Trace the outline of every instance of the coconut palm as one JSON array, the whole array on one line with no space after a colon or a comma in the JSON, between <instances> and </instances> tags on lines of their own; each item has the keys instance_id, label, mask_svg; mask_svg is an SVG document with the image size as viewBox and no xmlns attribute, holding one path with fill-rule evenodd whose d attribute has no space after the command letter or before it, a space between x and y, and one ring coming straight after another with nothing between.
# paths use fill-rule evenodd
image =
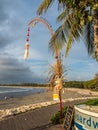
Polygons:
<instances>
[{"instance_id":1,"label":"coconut palm","mask_svg":"<svg viewBox=\"0 0 98 130\"><path fill-rule=\"evenodd\" d=\"M55 34L50 41L50 48L54 50L53 46L54 40L55 40L57 44L59 49L62 49L64 46L66 42L67 44L66 51L66 55L68 54L69 50L71 47L72 43L78 39L81 35L85 34L86 42L87 49L89 54L92 54L94 51L95 49L95 56L97 61L98 59L98 4L97 0L58 0L58 5L59 9L63 9L63 12L58 16L57 20L62 23L61 24L60 27L56 30ZM46 13L47 9L53 4L54 0L43 0L43 1L39 7L38 10L38 14Z\"/></svg>"}]
</instances>

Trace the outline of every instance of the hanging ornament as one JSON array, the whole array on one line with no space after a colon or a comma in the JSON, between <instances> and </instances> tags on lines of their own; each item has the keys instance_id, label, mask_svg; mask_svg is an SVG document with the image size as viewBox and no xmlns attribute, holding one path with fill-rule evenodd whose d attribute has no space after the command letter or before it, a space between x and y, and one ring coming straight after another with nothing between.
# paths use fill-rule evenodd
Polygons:
<instances>
[{"instance_id":1,"label":"hanging ornament","mask_svg":"<svg viewBox=\"0 0 98 130\"><path fill-rule=\"evenodd\" d=\"M30 27L28 27L28 33L30 31Z\"/></svg>"},{"instance_id":2,"label":"hanging ornament","mask_svg":"<svg viewBox=\"0 0 98 130\"><path fill-rule=\"evenodd\" d=\"M27 37L29 37L29 31L27 34Z\"/></svg>"},{"instance_id":3,"label":"hanging ornament","mask_svg":"<svg viewBox=\"0 0 98 130\"><path fill-rule=\"evenodd\" d=\"M29 39L30 33L29 35L30 29L30 27L28 27L27 33L27 37L25 47L24 59L26 60L28 58L29 52L29 44L28 41L29 43Z\"/></svg>"},{"instance_id":4,"label":"hanging ornament","mask_svg":"<svg viewBox=\"0 0 98 130\"><path fill-rule=\"evenodd\" d=\"M62 82L61 78L57 78L55 82L55 84L53 94L53 100L59 100L60 96L59 98L59 92L62 88Z\"/></svg>"},{"instance_id":5,"label":"hanging ornament","mask_svg":"<svg viewBox=\"0 0 98 130\"><path fill-rule=\"evenodd\" d=\"M24 59L26 60L28 58L29 52L29 46L28 42L26 42L25 47Z\"/></svg>"},{"instance_id":6,"label":"hanging ornament","mask_svg":"<svg viewBox=\"0 0 98 130\"><path fill-rule=\"evenodd\" d=\"M56 90L61 90L62 88L62 82L61 78L57 78L55 82L56 85L55 86Z\"/></svg>"},{"instance_id":7,"label":"hanging ornament","mask_svg":"<svg viewBox=\"0 0 98 130\"><path fill-rule=\"evenodd\" d=\"M29 42L29 38L27 38L26 41Z\"/></svg>"},{"instance_id":8,"label":"hanging ornament","mask_svg":"<svg viewBox=\"0 0 98 130\"><path fill-rule=\"evenodd\" d=\"M26 41L25 48L26 49L28 50L29 48L29 43L27 42Z\"/></svg>"}]
</instances>

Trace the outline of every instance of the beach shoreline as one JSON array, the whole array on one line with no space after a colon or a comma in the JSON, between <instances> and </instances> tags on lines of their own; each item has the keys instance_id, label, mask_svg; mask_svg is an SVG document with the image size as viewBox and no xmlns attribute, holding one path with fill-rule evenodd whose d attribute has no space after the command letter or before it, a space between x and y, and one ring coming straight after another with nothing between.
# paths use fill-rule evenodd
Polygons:
<instances>
[{"instance_id":1,"label":"beach shoreline","mask_svg":"<svg viewBox=\"0 0 98 130\"><path fill-rule=\"evenodd\" d=\"M11 87L10 85L10 87L8 86L2 87L4 86L0 87L0 100L14 98L15 98L19 97L17 98L27 96L33 94L40 93L48 90L45 89L47 88L37 87L20 87L22 86L18 87L14 87L16 86Z\"/></svg>"},{"instance_id":2,"label":"beach shoreline","mask_svg":"<svg viewBox=\"0 0 98 130\"><path fill-rule=\"evenodd\" d=\"M16 114L17 114L31 110L47 106L59 103L59 101L53 101L52 96L53 96L53 92L47 89L47 91L42 93L32 94L30 95L17 98L12 98L4 100L0 100L0 114L1 120L5 118L3 117L10 116ZM65 93L62 94L62 101L64 102L78 100L90 98L92 99L93 98L98 98L98 92L94 92L89 90L82 89L66 88L65 89Z\"/></svg>"}]
</instances>

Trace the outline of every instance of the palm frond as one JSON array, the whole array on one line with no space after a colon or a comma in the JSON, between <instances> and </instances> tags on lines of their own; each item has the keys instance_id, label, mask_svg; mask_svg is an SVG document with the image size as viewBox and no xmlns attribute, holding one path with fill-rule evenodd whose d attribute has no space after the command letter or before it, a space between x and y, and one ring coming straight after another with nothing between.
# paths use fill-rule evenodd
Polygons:
<instances>
[{"instance_id":1,"label":"palm frond","mask_svg":"<svg viewBox=\"0 0 98 130\"><path fill-rule=\"evenodd\" d=\"M64 0L58 0L59 4L62 4L64 6L66 3L66 1Z\"/></svg>"},{"instance_id":2,"label":"palm frond","mask_svg":"<svg viewBox=\"0 0 98 130\"><path fill-rule=\"evenodd\" d=\"M93 36L94 32L93 28L91 24L92 23L88 23L85 28L85 40L86 38L85 42L88 52L88 54L93 54L94 50L94 34Z\"/></svg>"},{"instance_id":3,"label":"palm frond","mask_svg":"<svg viewBox=\"0 0 98 130\"><path fill-rule=\"evenodd\" d=\"M65 28L64 29L65 32L69 30L70 33L68 35L67 45L66 48L66 52L65 56L68 56L68 54L73 42L78 40L78 39L80 36L82 32L82 30L81 26L77 23L78 22L74 20L73 23L73 24L70 29L70 26L68 26L69 23L68 24L67 21L66 22L65 24L64 22L65 26L64 24ZM66 28L66 23L67 24L68 28L67 26L67 28Z\"/></svg>"},{"instance_id":4,"label":"palm frond","mask_svg":"<svg viewBox=\"0 0 98 130\"><path fill-rule=\"evenodd\" d=\"M70 33L70 35L68 39L66 50L66 52L65 56L67 56L72 44L72 33Z\"/></svg>"},{"instance_id":5,"label":"palm frond","mask_svg":"<svg viewBox=\"0 0 98 130\"><path fill-rule=\"evenodd\" d=\"M58 0L58 10L65 9L66 5L67 4L65 0Z\"/></svg>"},{"instance_id":6,"label":"palm frond","mask_svg":"<svg viewBox=\"0 0 98 130\"><path fill-rule=\"evenodd\" d=\"M49 45L49 49L53 51L53 54L55 52L55 48L54 44L56 44L58 50L60 50L64 47L66 42L67 42L64 32L62 26L60 26L55 32L55 33L51 39L50 38Z\"/></svg>"},{"instance_id":7,"label":"palm frond","mask_svg":"<svg viewBox=\"0 0 98 130\"><path fill-rule=\"evenodd\" d=\"M57 21L60 22L64 20L65 20L66 15L68 15L68 9L66 9L57 17Z\"/></svg>"},{"instance_id":8,"label":"palm frond","mask_svg":"<svg viewBox=\"0 0 98 130\"><path fill-rule=\"evenodd\" d=\"M59 50L63 48L65 46L65 42L67 44L66 51L66 56L68 55L69 49L70 49L73 42L73 41L77 40L80 35L81 35L83 31L81 26L78 21L80 20L76 19L74 15L72 14L74 13L72 13L68 15L64 21L64 22L56 31L54 35L51 39L49 43L49 48L55 51L55 48L53 48L54 46L53 42L56 41L57 46Z\"/></svg>"},{"instance_id":9,"label":"palm frond","mask_svg":"<svg viewBox=\"0 0 98 130\"><path fill-rule=\"evenodd\" d=\"M88 21L88 17L90 14L89 8L92 8L97 1L97 0L65 0L58 0L58 6L60 6L63 11L58 17L57 20L58 22L62 22L60 27L56 30L54 35L50 40L49 44L49 48L53 51L54 54L55 50L55 46L54 45L55 43L58 50L62 49L65 45L66 42L67 44L66 51L66 55L68 55L69 50L71 47L73 42L77 40L83 33L84 27L86 27L86 36L84 37L87 37L85 43L89 54L93 54L92 53L94 50L93 36L93 32L90 31L92 31L91 26L89 23L93 21ZM43 12L45 13L50 6L55 1L53 0L43 0L42 4L39 6L38 10L38 14L42 14ZM83 20L84 21L83 25L81 25L81 21Z\"/></svg>"},{"instance_id":10,"label":"palm frond","mask_svg":"<svg viewBox=\"0 0 98 130\"><path fill-rule=\"evenodd\" d=\"M42 13L46 13L46 12L49 7L54 1L55 0L43 0L41 4L38 8L37 12L40 16Z\"/></svg>"}]
</instances>

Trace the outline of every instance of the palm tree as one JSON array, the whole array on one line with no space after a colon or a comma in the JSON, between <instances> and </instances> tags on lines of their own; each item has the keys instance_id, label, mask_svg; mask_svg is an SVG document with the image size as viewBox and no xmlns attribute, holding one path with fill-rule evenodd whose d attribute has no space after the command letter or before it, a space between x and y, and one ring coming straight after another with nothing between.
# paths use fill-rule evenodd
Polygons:
<instances>
[{"instance_id":1,"label":"palm tree","mask_svg":"<svg viewBox=\"0 0 98 130\"><path fill-rule=\"evenodd\" d=\"M58 22L62 22L62 23L58 29L56 30L55 34L50 41L50 48L54 50L53 46L54 40L55 40L57 44L59 49L62 49L64 46L66 42L67 44L66 51L66 55L68 54L69 50L71 47L72 43L76 40L82 35L85 34L82 32L85 32L86 44L88 51L89 54L93 54L95 50L95 55L97 62L98 60L98 4L97 0L58 0L58 7L63 9L63 12L57 17ZM38 12L39 15L43 13L43 12L46 13L47 9L53 4L54 0L43 0L43 1L39 7L37 12Z\"/></svg>"},{"instance_id":2,"label":"palm tree","mask_svg":"<svg viewBox=\"0 0 98 130\"><path fill-rule=\"evenodd\" d=\"M95 55L98 62L98 3L93 6L93 10L94 22L94 36L95 50Z\"/></svg>"}]
</instances>

